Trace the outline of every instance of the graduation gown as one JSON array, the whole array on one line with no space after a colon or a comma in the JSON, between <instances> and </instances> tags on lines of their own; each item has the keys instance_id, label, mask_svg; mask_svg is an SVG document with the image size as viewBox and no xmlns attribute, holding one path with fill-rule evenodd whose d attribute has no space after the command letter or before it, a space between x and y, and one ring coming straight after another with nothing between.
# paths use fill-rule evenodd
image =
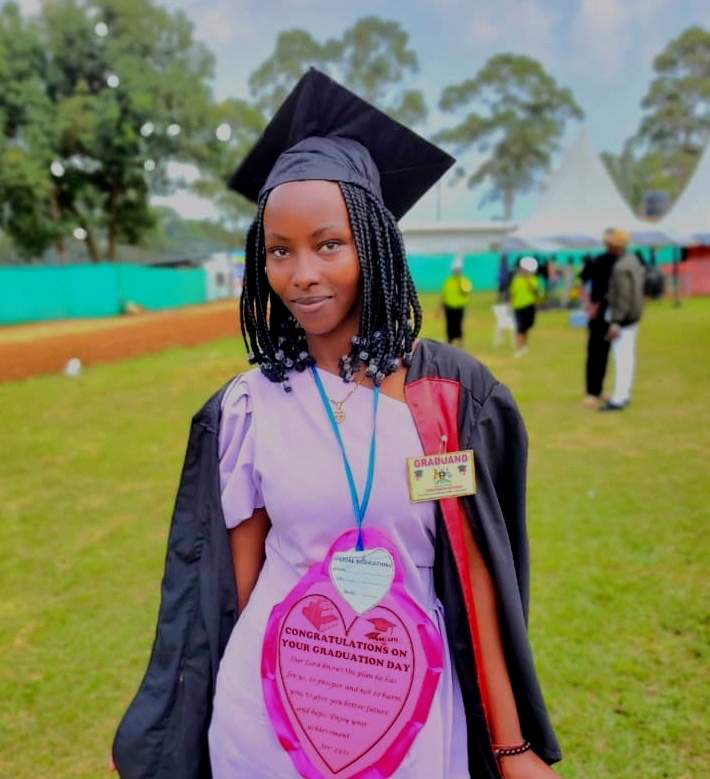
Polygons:
<instances>
[{"instance_id":1,"label":"graduation gown","mask_svg":"<svg viewBox=\"0 0 710 779\"><path fill-rule=\"evenodd\" d=\"M529 557L525 518L527 434L511 394L480 362L455 348L423 338L417 346L404 391L427 455L441 452L444 435L446 450L473 449L478 490L474 496L439 501L435 561L436 592L444 607L446 627L465 706L470 774L475 779L493 779L501 776L493 754L481 691L473 601L461 523L469 520L498 592L501 634L523 734L537 754L551 764L561 757L538 683L527 633L529 589ZM218 437L224 386L194 415L171 523L156 634L145 676L116 733L112 753L121 779L207 779L211 776L207 740L216 677L220 660L237 619L237 595L229 540L222 510L219 484Z\"/></svg>"}]
</instances>

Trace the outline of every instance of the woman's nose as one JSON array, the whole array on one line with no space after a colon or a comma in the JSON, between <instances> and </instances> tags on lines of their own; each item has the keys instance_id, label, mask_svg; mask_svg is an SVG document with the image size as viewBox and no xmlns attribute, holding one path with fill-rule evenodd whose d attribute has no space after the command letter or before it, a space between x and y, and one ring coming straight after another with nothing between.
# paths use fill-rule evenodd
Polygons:
<instances>
[{"instance_id":1,"label":"woman's nose","mask_svg":"<svg viewBox=\"0 0 710 779\"><path fill-rule=\"evenodd\" d=\"M300 288L308 287L317 283L320 279L319 265L317 257L314 257L311 252L302 252L297 255L294 270L293 279L293 283Z\"/></svg>"}]
</instances>

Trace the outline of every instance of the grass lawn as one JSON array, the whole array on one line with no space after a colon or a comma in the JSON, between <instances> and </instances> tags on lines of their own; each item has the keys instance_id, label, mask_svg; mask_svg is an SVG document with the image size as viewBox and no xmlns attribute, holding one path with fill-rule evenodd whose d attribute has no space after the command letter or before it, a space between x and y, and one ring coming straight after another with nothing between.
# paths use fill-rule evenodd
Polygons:
<instances>
[{"instance_id":1,"label":"grass lawn","mask_svg":"<svg viewBox=\"0 0 710 779\"><path fill-rule=\"evenodd\" d=\"M702 779L710 774L708 735L710 701L708 587L709 540L708 455L710 448L710 299L688 300L677 310L667 301L650 306L641 330L638 381L633 403L623 414L602 415L581 407L585 331L569 328L564 312L541 313L527 358L514 361L508 347L492 348L491 296L475 296L468 318L469 348L510 385L521 407L531 438L529 522L533 559L531 633L543 687L566 757L558 770L567 779ZM106 776L109 747L118 720L140 681L152 639L168 523L191 413L243 364L243 349L236 338L89 369L78 379L53 376L0 386L1 431L0 436L0 776L16 779L77 779ZM429 314L425 334L441 338L444 322Z\"/></svg>"}]
</instances>

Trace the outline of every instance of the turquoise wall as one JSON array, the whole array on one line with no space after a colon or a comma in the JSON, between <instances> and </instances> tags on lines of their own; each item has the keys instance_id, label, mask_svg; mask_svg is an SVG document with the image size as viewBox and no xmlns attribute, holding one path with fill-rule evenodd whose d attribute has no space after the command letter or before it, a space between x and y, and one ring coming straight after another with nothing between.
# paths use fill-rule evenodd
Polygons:
<instances>
[{"instance_id":1,"label":"turquoise wall","mask_svg":"<svg viewBox=\"0 0 710 779\"><path fill-rule=\"evenodd\" d=\"M206 299L206 275L203 269L175 269L149 268L137 265L104 263L92 265L56 266L0 267L0 324L12 324L62 319L106 317L119 315L125 302L137 303L150 310L159 310L204 303Z\"/></svg>"}]
</instances>

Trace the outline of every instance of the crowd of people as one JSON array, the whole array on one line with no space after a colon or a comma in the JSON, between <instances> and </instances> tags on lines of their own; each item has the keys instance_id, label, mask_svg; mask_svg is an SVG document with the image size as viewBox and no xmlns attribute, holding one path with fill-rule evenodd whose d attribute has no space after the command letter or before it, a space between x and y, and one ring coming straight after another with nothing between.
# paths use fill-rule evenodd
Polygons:
<instances>
[{"instance_id":1,"label":"crowd of people","mask_svg":"<svg viewBox=\"0 0 710 779\"><path fill-rule=\"evenodd\" d=\"M537 311L541 308L582 308L586 317L588 333L585 369L585 405L603 411L620 411L630 405L636 362L636 339L646 297L658 297L663 294L664 278L657 268L653 249L647 259L641 252L630 252L630 236L622 230L610 228L603 235L604 251L598 255L588 254L583 257L581 270L577 271L573 258L547 257L528 255L519 258L512 267L508 255L501 254L498 277L498 302L510 306L515 329L514 355L517 359L527 354L530 334L535 324ZM462 344L465 308L473 285L463 275L463 263L458 257L443 288L442 303L446 316L448 342ZM610 395L603 391L610 351L615 365L615 385Z\"/></svg>"}]
</instances>

